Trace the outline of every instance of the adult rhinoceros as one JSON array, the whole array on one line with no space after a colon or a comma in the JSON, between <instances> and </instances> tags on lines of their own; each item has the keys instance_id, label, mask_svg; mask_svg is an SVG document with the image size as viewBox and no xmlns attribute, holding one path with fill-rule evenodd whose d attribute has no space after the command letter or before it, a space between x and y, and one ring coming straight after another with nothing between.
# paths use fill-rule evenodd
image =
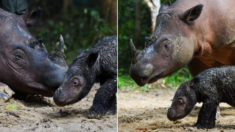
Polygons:
<instances>
[{"instance_id":1,"label":"adult rhinoceros","mask_svg":"<svg viewBox=\"0 0 235 132\"><path fill-rule=\"evenodd\" d=\"M130 75L138 85L142 86L147 83L151 83L170 74L187 65L192 75L194 76L205 70L213 67L217 67L225 65L235 65L235 7L234 9L235 1L233 0L228 0L224 1L218 0L178 0L171 5L170 2L163 3L157 16L155 29L151 36L146 39L146 46L144 50L140 51L137 50L131 40L132 57L133 57L130 69Z\"/></svg>"},{"instance_id":2,"label":"adult rhinoceros","mask_svg":"<svg viewBox=\"0 0 235 132\"><path fill-rule=\"evenodd\" d=\"M67 70L67 65L64 59L63 46L61 44L61 48L53 54L49 54L46 49L41 39L36 40L30 33L28 30L28 27L35 25L41 17L42 9L39 7L23 15L16 15L5 11L0 8L0 82L7 84L11 89L17 93L30 94L40 94L44 96L53 96L54 92L59 86L62 82L64 74Z\"/></svg>"}]
</instances>

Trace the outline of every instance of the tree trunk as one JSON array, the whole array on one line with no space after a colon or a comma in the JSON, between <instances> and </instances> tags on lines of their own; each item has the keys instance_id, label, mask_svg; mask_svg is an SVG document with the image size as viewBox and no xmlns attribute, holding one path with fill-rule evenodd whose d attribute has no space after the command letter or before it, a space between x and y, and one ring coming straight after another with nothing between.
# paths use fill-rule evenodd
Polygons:
<instances>
[{"instance_id":1,"label":"tree trunk","mask_svg":"<svg viewBox=\"0 0 235 132\"><path fill-rule=\"evenodd\" d=\"M106 19L104 20L109 20L110 11L112 3L112 0L102 0L102 16Z\"/></svg>"},{"instance_id":2,"label":"tree trunk","mask_svg":"<svg viewBox=\"0 0 235 132\"><path fill-rule=\"evenodd\" d=\"M153 1L149 0L144 0L145 3L149 9L151 13L151 17L152 27L152 31L154 31L155 26L156 18L158 14L158 12L160 8L160 0L151 0Z\"/></svg>"},{"instance_id":3,"label":"tree trunk","mask_svg":"<svg viewBox=\"0 0 235 132\"><path fill-rule=\"evenodd\" d=\"M114 34L118 35L117 34L117 0L112 0L112 8L111 12L110 21L112 26L115 27L114 32Z\"/></svg>"},{"instance_id":4,"label":"tree trunk","mask_svg":"<svg viewBox=\"0 0 235 132\"><path fill-rule=\"evenodd\" d=\"M63 12L64 14L67 13L68 6L69 4L69 0L63 0Z\"/></svg>"},{"instance_id":5,"label":"tree trunk","mask_svg":"<svg viewBox=\"0 0 235 132\"><path fill-rule=\"evenodd\" d=\"M114 34L117 34L117 4L117 0L102 0L102 14L101 14L104 19L113 27L116 27L114 30Z\"/></svg>"},{"instance_id":6,"label":"tree trunk","mask_svg":"<svg viewBox=\"0 0 235 132\"><path fill-rule=\"evenodd\" d=\"M136 44L138 45L139 42L138 39L139 38L141 34L140 27L140 12L141 0L136 0L136 4L135 15L135 32Z\"/></svg>"}]
</instances>

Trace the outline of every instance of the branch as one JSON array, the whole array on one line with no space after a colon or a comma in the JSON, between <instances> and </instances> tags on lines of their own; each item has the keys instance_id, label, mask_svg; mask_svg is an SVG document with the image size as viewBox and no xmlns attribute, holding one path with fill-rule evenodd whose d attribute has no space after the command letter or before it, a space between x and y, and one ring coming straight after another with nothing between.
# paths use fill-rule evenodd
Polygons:
<instances>
[{"instance_id":1,"label":"branch","mask_svg":"<svg viewBox=\"0 0 235 132\"><path fill-rule=\"evenodd\" d=\"M152 10L153 6L154 6L152 2L149 0L144 0L145 4L147 5L150 10Z\"/></svg>"}]
</instances>

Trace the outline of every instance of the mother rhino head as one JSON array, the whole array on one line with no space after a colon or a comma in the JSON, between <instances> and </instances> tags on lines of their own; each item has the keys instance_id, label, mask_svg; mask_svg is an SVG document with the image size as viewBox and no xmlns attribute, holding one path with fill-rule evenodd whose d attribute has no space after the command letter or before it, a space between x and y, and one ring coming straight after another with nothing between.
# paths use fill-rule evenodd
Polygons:
<instances>
[{"instance_id":1,"label":"mother rhino head","mask_svg":"<svg viewBox=\"0 0 235 132\"><path fill-rule=\"evenodd\" d=\"M170 3L166 1L162 6L157 17L156 22L155 30L150 37L146 38L146 46L144 50L140 51L136 49L132 41L130 42L131 46L132 56L132 61L130 69L130 76L138 85L142 86L148 83L152 83L156 81L160 78L164 77L176 71L185 65L189 63L193 56L195 49L194 45L195 43L195 36L193 32L193 27L196 19L200 16L202 9L203 5L199 4L194 7L183 12L174 10L170 8Z\"/></svg>"},{"instance_id":2,"label":"mother rhino head","mask_svg":"<svg viewBox=\"0 0 235 132\"><path fill-rule=\"evenodd\" d=\"M62 82L64 74L67 70L67 65L64 59L63 46L63 42L61 39L61 46L58 51L52 54L48 53L41 39L36 40L30 33L27 28L36 24L39 20L41 16L42 11L43 10L39 7L25 14L21 15L16 15L5 11L0 8L0 74L0 81L7 84L14 90L22 93L31 94L40 94L46 96L52 96L55 90L59 87Z\"/></svg>"}]
</instances>

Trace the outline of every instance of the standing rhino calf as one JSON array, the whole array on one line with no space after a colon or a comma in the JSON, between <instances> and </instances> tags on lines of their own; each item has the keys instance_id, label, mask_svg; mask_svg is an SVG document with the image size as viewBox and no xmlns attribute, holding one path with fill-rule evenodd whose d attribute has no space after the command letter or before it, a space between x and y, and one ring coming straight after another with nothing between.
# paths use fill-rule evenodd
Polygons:
<instances>
[{"instance_id":1,"label":"standing rhino calf","mask_svg":"<svg viewBox=\"0 0 235 132\"><path fill-rule=\"evenodd\" d=\"M233 65L232 67L212 68L205 71L201 73L195 77L191 80L182 84L181 85L176 92L171 106L168 110L167 116L169 120L176 121L174 120L180 119L188 115L193 108L197 102L203 102L203 104L200 110L197 123L194 126L198 128L211 128L215 127L215 121L216 109L220 102L225 102L232 106L235 106L235 68Z\"/></svg>"},{"instance_id":2,"label":"standing rhino calf","mask_svg":"<svg viewBox=\"0 0 235 132\"><path fill-rule=\"evenodd\" d=\"M95 82L100 82L101 86L97 92L93 101L93 104L90 110L89 118L100 118L107 112L112 114L116 114L116 102L117 82L117 36L109 36L100 40L91 50L92 51L85 50L80 53L70 66L64 78L62 85L58 88L53 97L54 100L57 105L62 106L74 103L79 101L87 95Z\"/></svg>"}]
</instances>

